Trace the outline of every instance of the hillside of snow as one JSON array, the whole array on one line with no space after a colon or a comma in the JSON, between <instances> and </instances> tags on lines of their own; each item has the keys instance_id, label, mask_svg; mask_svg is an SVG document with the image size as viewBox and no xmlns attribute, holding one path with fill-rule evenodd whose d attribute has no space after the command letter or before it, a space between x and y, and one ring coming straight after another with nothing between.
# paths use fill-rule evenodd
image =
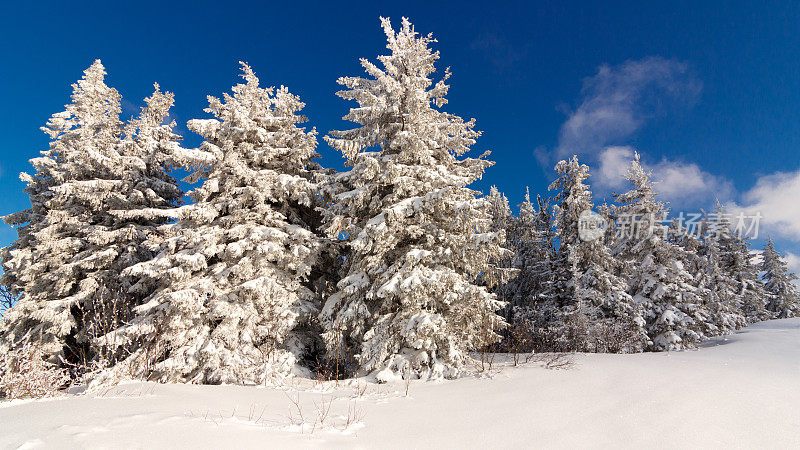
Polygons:
<instances>
[{"instance_id":1,"label":"hillside of snow","mask_svg":"<svg viewBox=\"0 0 800 450\"><path fill-rule=\"evenodd\" d=\"M401 383L380 385L360 380L324 383L298 379L294 387L282 389L261 387L176 385L134 383L38 401L0 402L0 448L211 448L362 447L366 448L629 447L670 447L674 446L800 448L800 318L761 322L727 337L714 339L696 351L623 355L578 354L571 368L556 371L534 361L514 368L509 362L496 362L491 372L451 381Z\"/></svg>"}]
</instances>

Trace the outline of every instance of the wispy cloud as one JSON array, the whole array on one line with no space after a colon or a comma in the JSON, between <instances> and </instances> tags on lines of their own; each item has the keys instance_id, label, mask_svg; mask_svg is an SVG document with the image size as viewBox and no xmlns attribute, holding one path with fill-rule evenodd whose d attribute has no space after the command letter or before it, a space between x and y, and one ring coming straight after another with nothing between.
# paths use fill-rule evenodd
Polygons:
<instances>
[{"instance_id":1,"label":"wispy cloud","mask_svg":"<svg viewBox=\"0 0 800 450\"><path fill-rule=\"evenodd\" d=\"M701 91L701 84L684 63L659 57L650 57L640 60L628 61L616 66L603 65L598 70L597 74L584 80L581 99L575 110L569 113L567 119L560 129L558 145L553 156L562 158L574 155L596 155L608 146L621 144L643 126L649 119L661 114L669 108L677 106L687 107L696 103Z\"/></svg>"},{"instance_id":2,"label":"wispy cloud","mask_svg":"<svg viewBox=\"0 0 800 450\"><path fill-rule=\"evenodd\" d=\"M128 120L129 118L138 116L141 112L142 105L138 105L122 97L121 102L121 107L122 111L121 118L124 120Z\"/></svg>"},{"instance_id":3,"label":"wispy cloud","mask_svg":"<svg viewBox=\"0 0 800 450\"><path fill-rule=\"evenodd\" d=\"M701 169L697 164L693 163L663 159L660 162L649 164L643 156L643 165L653 173L653 180L657 182L656 189L663 200L669 201L673 208L706 207L718 199L724 203L734 197L735 190L731 182L724 177L712 174ZM627 182L624 176L633 159L634 148L626 146L613 146L603 149L598 158L598 168L595 180L595 185L602 190L620 192L628 188Z\"/></svg>"},{"instance_id":4,"label":"wispy cloud","mask_svg":"<svg viewBox=\"0 0 800 450\"><path fill-rule=\"evenodd\" d=\"M732 204L731 208L735 213L743 212L749 215L760 213L762 217L761 221L767 233L779 235L795 242L800 242L800 170L793 172L780 172L761 177L752 189L744 193L740 204Z\"/></svg>"},{"instance_id":5,"label":"wispy cloud","mask_svg":"<svg viewBox=\"0 0 800 450\"><path fill-rule=\"evenodd\" d=\"M624 177L631 164L634 154L634 148L627 146L611 146L603 150L598 157L598 169L594 177L594 185L602 189L618 191L626 186L626 181Z\"/></svg>"},{"instance_id":6,"label":"wispy cloud","mask_svg":"<svg viewBox=\"0 0 800 450\"><path fill-rule=\"evenodd\" d=\"M700 207L707 206L718 200L724 203L734 197L735 191L733 185L727 178L709 173L703 170L697 164L679 161L672 161L664 159L653 166L654 178L658 183L657 187L663 198L670 201L675 206L696 206Z\"/></svg>"},{"instance_id":7,"label":"wispy cloud","mask_svg":"<svg viewBox=\"0 0 800 450\"><path fill-rule=\"evenodd\" d=\"M514 68L526 55L528 51L528 46L514 44L502 35L484 32L476 37L469 46L472 50L478 52L491 63L494 70L501 73L514 72Z\"/></svg>"}]
</instances>

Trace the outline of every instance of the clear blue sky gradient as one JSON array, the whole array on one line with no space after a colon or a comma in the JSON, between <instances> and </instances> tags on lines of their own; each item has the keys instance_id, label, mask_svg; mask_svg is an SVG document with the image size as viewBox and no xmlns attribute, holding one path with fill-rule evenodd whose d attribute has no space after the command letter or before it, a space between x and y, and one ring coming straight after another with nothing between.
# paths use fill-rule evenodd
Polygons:
<instances>
[{"instance_id":1,"label":"clear blue sky gradient","mask_svg":"<svg viewBox=\"0 0 800 450\"><path fill-rule=\"evenodd\" d=\"M188 146L200 141L185 131L185 121L205 116L206 95L219 95L238 82L238 60L249 62L265 85L286 85L307 103L306 115L321 134L350 125L340 119L351 105L335 96L338 76L363 74L357 58L374 58L386 50L378 16L390 16L397 26L402 15L410 18L420 33L434 32L442 56L440 70L449 65L453 73L447 111L477 119L477 128L485 132L475 148L476 155L489 148L496 163L477 187L484 190L494 183L517 205L528 185L534 193L544 193L552 177L552 167L543 167L534 155L534 149L554 149L567 114L580 102L583 80L597 73L598 67L654 56L685 62L703 88L693 107L679 108L653 118L621 144L636 146L655 161L664 157L698 164L703 170L730 179L738 192L749 190L760 175L800 168L798 113L800 109L800 2L723 2L559 2L400 2L388 7L371 2L185 2L86 3L68 2L7 2L2 6L0 74L0 146L0 215L29 206L17 173L31 169L27 161L47 146L48 139L39 129L51 114L62 110L69 100L70 86L94 59L101 58L109 74L106 82L120 91L126 101L123 116L128 119L151 91L153 81L176 94L175 114ZM341 170L344 161L320 139L321 164ZM8 245L16 233L4 224L0 229L0 245Z\"/></svg>"}]
</instances>

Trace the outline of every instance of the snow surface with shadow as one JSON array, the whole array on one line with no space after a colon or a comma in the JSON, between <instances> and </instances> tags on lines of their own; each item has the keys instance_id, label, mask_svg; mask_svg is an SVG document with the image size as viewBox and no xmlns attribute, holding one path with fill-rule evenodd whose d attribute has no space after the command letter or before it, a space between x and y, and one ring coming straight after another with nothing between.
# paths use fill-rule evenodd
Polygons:
<instances>
[{"instance_id":1,"label":"snow surface with shadow","mask_svg":"<svg viewBox=\"0 0 800 450\"><path fill-rule=\"evenodd\" d=\"M322 383L298 379L289 387L166 385L133 382L82 393L81 389L57 399L0 402L0 448L365 448L481 448L538 447L553 448L725 447L800 448L800 318L757 323L731 336L717 338L692 351L624 355L578 354L568 370L552 370L533 362L513 368L509 357L497 357L493 371L452 381L375 384L360 380Z\"/></svg>"}]
</instances>

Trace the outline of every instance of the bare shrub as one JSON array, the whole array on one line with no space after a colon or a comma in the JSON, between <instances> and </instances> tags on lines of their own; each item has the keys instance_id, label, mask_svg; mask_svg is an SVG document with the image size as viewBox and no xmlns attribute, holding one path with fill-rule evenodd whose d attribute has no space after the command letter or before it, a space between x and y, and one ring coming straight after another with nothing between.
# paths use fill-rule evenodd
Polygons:
<instances>
[{"instance_id":1,"label":"bare shrub","mask_svg":"<svg viewBox=\"0 0 800 450\"><path fill-rule=\"evenodd\" d=\"M497 351L509 353L512 355L514 366L520 365L522 355L534 352L536 331L534 325L529 319L522 318L513 319L505 331L503 340L497 346Z\"/></svg>"},{"instance_id":2,"label":"bare shrub","mask_svg":"<svg viewBox=\"0 0 800 450\"><path fill-rule=\"evenodd\" d=\"M0 354L0 398L18 399L27 398L39 398L53 396L57 394L59 390L69 385L70 378L68 372L45 360L44 354L35 342L26 342L17 349Z\"/></svg>"},{"instance_id":3,"label":"bare shrub","mask_svg":"<svg viewBox=\"0 0 800 450\"><path fill-rule=\"evenodd\" d=\"M644 351L644 343L633 324L620 323L612 319L601 319L594 321L579 313L573 313L561 324L539 326L530 328L529 341L531 350L538 352L578 352L601 353L632 353Z\"/></svg>"},{"instance_id":4,"label":"bare shrub","mask_svg":"<svg viewBox=\"0 0 800 450\"><path fill-rule=\"evenodd\" d=\"M352 426L363 421L365 416L365 412L360 408L359 408L357 403L354 400L348 407L347 415L342 425L341 430L344 431L348 429Z\"/></svg>"},{"instance_id":5,"label":"bare shrub","mask_svg":"<svg viewBox=\"0 0 800 450\"><path fill-rule=\"evenodd\" d=\"M90 351L89 355L83 354L83 364L86 370L97 369L104 369L113 365L118 361L130 355L123 350L123 342L118 341L118 328L130 320L133 314L129 303L119 289L108 289L101 285L98 297L92 297L88 304L82 305L81 312L82 318L85 325Z\"/></svg>"},{"instance_id":6,"label":"bare shrub","mask_svg":"<svg viewBox=\"0 0 800 450\"><path fill-rule=\"evenodd\" d=\"M573 368L575 363L574 354L570 353L538 353L536 354L531 354L526 360L526 361L542 363L547 369L564 370Z\"/></svg>"},{"instance_id":7,"label":"bare shrub","mask_svg":"<svg viewBox=\"0 0 800 450\"><path fill-rule=\"evenodd\" d=\"M8 310L12 307L16 300L16 297L10 292L6 286L0 286L0 321Z\"/></svg>"},{"instance_id":8,"label":"bare shrub","mask_svg":"<svg viewBox=\"0 0 800 450\"><path fill-rule=\"evenodd\" d=\"M358 381L354 387L353 388L353 397L356 398L361 398L366 394L368 386L369 385L365 382Z\"/></svg>"},{"instance_id":9,"label":"bare shrub","mask_svg":"<svg viewBox=\"0 0 800 450\"><path fill-rule=\"evenodd\" d=\"M355 399L349 402L348 408L346 414L342 414L335 417L332 416L333 405L335 401L340 399L336 397L328 397L322 396L319 401L313 401L314 413L312 414L304 410L301 404L300 393L296 391L293 396L286 392L283 393L289 401L289 411L286 417L290 425L294 427L302 433L314 434L317 430L328 429L335 429L341 431L345 431L360 422L364 418L365 414Z\"/></svg>"},{"instance_id":10,"label":"bare shrub","mask_svg":"<svg viewBox=\"0 0 800 450\"><path fill-rule=\"evenodd\" d=\"M503 320L498 321L497 317L493 314L484 314L481 320L481 327L478 336L482 345L480 347L478 352L480 365L479 370L483 372L492 370L497 349L497 343L501 341L502 337L499 333L504 331L507 325Z\"/></svg>"}]
</instances>

